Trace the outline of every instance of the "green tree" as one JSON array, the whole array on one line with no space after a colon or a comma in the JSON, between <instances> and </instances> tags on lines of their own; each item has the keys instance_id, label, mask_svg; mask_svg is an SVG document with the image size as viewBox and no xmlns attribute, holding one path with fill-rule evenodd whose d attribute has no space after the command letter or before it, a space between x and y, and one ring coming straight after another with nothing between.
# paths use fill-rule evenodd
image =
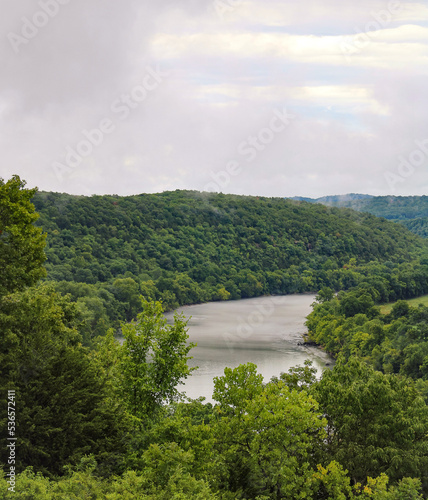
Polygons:
<instances>
[{"instance_id":1,"label":"green tree","mask_svg":"<svg viewBox=\"0 0 428 500\"><path fill-rule=\"evenodd\" d=\"M115 297L124 307L124 320L129 321L136 317L141 308L141 303L138 283L131 278L125 278L123 279L116 279L113 283L110 290Z\"/></svg>"},{"instance_id":2,"label":"green tree","mask_svg":"<svg viewBox=\"0 0 428 500\"><path fill-rule=\"evenodd\" d=\"M31 200L37 189L24 189L26 183L17 176L13 176L7 183L0 177L0 296L21 290L28 286L34 285L41 277L45 276L46 272L42 266L45 260L44 248L45 244L45 236L40 228L35 228L34 223L38 218Z\"/></svg>"},{"instance_id":3,"label":"green tree","mask_svg":"<svg viewBox=\"0 0 428 500\"><path fill-rule=\"evenodd\" d=\"M327 287L323 287L318 293L315 298L316 302L321 303L329 301L334 298L334 292L331 288Z\"/></svg>"},{"instance_id":4,"label":"green tree","mask_svg":"<svg viewBox=\"0 0 428 500\"><path fill-rule=\"evenodd\" d=\"M81 344L81 338L76 329L74 305L64 298L53 292L51 287L44 285L3 297L0 306L0 330L2 334L2 342L0 346L0 393L4 395L12 388L16 392L17 433L19 437L18 470L31 465L35 470L50 474L62 474L64 466L69 463L77 463L84 454L93 453L100 462L100 467L109 469L116 466L122 450L120 440L123 432L121 418L122 411L116 402L107 407L106 403L109 393L109 380L101 373L101 367ZM5 406L6 397L0 399L0 434L3 440L7 433L7 410ZM0 461L6 463L6 448L2 445L0 451Z\"/></svg>"},{"instance_id":5,"label":"green tree","mask_svg":"<svg viewBox=\"0 0 428 500\"><path fill-rule=\"evenodd\" d=\"M428 416L427 407L423 399L419 394L412 380L392 375L386 375L376 371L358 359L352 358L345 364L340 362L330 371L325 371L320 381L312 386L311 392L319 404L328 421L327 434L323 455L338 462L348 470L355 483L366 481L367 476L373 477L385 472L394 483L405 476L426 478L428 467Z\"/></svg>"},{"instance_id":6,"label":"green tree","mask_svg":"<svg viewBox=\"0 0 428 500\"><path fill-rule=\"evenodd\" d=\"M282 372L279 377L272 377L271 382L277 383L279 380L285 383L290 389L294 389L299 391L304 390L308 390L316 381L316 377L317 369L313 367L311 360L305 360L304 366L296 366L289 369L287 373Z\"/></svg>"},{"instance_id":7,"label":"green tree","mask_svg":"<svg viewBox=\"0 0 428 500\"><path fill-rule=\"evenodd\" d=\"M136 320L121 327L124 339L122 346L116 346L119 351L117 373L120 390L123 396L128 412L139 420L146 422L148 418L153 417L163 403L174 401L182 397L176 386L181 384L195 368L190 368L186 362L191 358L187 355L195 344L187 341L187 322L182 315L175 313L173 325L168 324L163 314L162 303L142 300L143 312L138 315Z\"/></svg>"},{"instance_id":8,"label":"green tree","mask_svg":"<svg viewBox=\"0 0 428 500\"><path fill-rule=\"evenodd\" d=\"M349 491L349 480L339 465L334 466L334 478L330 473L329 480L315 474L313 459L314 450L325 437L324 429L326 422L318 412L318 403L303 390L299 391L290 389L281 379L264 385L262 376L258 373L255 365L249 363L233 369L226 368L224 377L215 377L214 399L219 403L217 410L217 420L214 425L214 431L217 438L217 446L223 465L225 489L235 492L239 498L266 498L285 499L316 498L319 490L327 487L327 491ZM347 498L343 495L334 498Z\"/></svg>"},{"instance_id":9,"label":"green tree","mask_svg":"<svg viewBox=\"0 0 428 500\"><path fill-rule=\"evenodd\" d=\"M391 316L393 319L397 319L403 316L407 316L410 312L410 308L409 303L403 300L398 300L394 305L391 312Z\"/></svg>"},{"instance_id":10,"label":"green tree","mask_svg":"<svg viewBox=\"0 0 428 500\"><path fill-rule=\"evenodd\" d=\"M343 297L340 302L340 312L347 317L353 316L357 314L369 314L374 305L374 302L372 298L368 293L364 293L358 294L351 292L343 295Z\"/></svg>"},{"instance_id":11,"label":"green tree","mask_svg":"<svg viewBox=\"0 0 428 500\"><path fill-rule=\"evenodd\" d=\"M54 480L35 473L31 467L16 476L16 484L14 492L10 490L3 472L0 468L0 497L5 500L57 500L61 499L78 500L84 499L113 500L219 500L218 496L212 492L208 484L202 480L194 478L189 472L189 465L193 460L191 452L185 452L173 443L165 446L153 446L144 453L145 466L143 471L128 471L121 476L108 479L101 479L97 474L97 465L92 456L85 456L75 468L68 467L68 475Z\"/></svg>"}]
</instances>

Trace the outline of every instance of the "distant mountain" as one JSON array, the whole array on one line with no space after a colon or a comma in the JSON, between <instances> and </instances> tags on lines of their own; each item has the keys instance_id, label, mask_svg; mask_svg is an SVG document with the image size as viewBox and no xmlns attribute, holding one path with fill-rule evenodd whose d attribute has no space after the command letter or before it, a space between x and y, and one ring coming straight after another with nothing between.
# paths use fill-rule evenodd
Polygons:
<instances>
[{"instance_id":1,"label":"distant mountain","mask_svg":"<svg viewBox=\"0 0 428 500\"><path fill-rule=\"evenodd\" d=\"M350 193L343 195L336 195L321 197L316 199L312 198L300 197L294 197L290 199L297 201L304 201L312 203L319 203L331 206L336 206L336 204L340 204L345 203L350 201L361 200L366 200L374 197L371 195Z\"/></svg>"},{"instance_id":2,"label":"distant mountain","mask_svg":"<svg viewBox=\"0 0 428 500\"><path fill-rule=\"evenodd\" d=\"M416 234L428 238L428 196L374 196L362 194L353 194L328 196L315 199L311 198L297 197L291 198L296 201L304 201L310 203L317 203L329 206L344 208L350 208L362 212L367 212L379 217L382 217L391 221L400 223Z\"/></svg>"},{"instance_id":3,"label":"distant mountain","mask_svg":"<svg viewBox=\"0 0 428 500\"><path fill-rule=\"evenodd\" d=\"M351 194L340 195L328 196L320 198L317 201L318 203L335 205L359 200L368 200L374 197L373 196L364 194L360 194L350 193Z\"/></svg>"}]
</instances>

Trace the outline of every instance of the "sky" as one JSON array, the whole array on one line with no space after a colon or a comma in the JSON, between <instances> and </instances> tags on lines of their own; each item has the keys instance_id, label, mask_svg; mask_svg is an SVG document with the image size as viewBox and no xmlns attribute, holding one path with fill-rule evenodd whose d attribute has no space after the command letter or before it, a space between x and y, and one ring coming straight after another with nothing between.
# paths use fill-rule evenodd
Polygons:
<instances>
[{"instance_id":1,"label":"sky","mask_svg":"<svg viewBox=\"0 0 428 500\"><path fill-rule=\"evenodd\" d=\"M428 195L428 1L369 0L89 0L0 0L0 177L6 180L15 174L41 190L83 195L104 194L130 195L183 189L275 197L296 196L319 197L332 194L361 193L376 195Z\"/></svg>"}]
</instances>

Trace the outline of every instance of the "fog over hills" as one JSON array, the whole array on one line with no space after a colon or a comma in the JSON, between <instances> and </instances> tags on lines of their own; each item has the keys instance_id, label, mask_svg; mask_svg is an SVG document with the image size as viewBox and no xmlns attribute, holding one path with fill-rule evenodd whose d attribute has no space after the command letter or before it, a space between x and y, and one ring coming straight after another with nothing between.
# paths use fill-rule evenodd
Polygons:
<instances>
[{"instance_id":1,"label":"fog over hills","mask_svg":"<svg viewBox=\"0 0 428 500\"><path fill-rule=\"evenodd\" d=\"M317 203L333 207L342 207L351 208L358 211L367 212L379 217L383 217L389 220L400 223L416 234L424 237L428 237L428 196L375 196L351 193L351 194L329 196L318 198L294 197L293 200L311 203Z\"/></svg>"}]
</instances>

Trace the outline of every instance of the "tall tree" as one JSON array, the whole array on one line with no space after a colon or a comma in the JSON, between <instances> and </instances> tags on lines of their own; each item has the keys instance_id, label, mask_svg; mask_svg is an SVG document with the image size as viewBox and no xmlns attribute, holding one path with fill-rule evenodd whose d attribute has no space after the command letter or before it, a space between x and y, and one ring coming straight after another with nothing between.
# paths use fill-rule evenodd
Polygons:
<instances>
[{"instance_id":1,"label":"tall tree","mask_svg":"<svg viewBox=\"0 0 428 500\"><path fill-rule=\"evenodd\" d=\"M34 223L38 218L31 200L37 190L24 188L26 183L16 175L6 182L0 177L0 297L12 292L21 290L28 286L34 285L39 279L45 275L45 271L42 266L45 260L44 248L45 244L45 236L40 228L35 227Z\"/></svg>"},{"instance_id":2,"label":"tall tree","mask_svg":"<svg viewBox=\"0 0 428 500\"><path fill-rule=\"evenodd\" d=\"M187 322L182 315L175 314L173 325L168 324L163 314L163 308L160 302L142 300L143 312L138 315L136 320L122 326L122 332L125 340L121 346L116 342L116 352L112 357L118 360L116 373L119 393L124 400L128 412L139 421L147 422L149 418L154 416L163 403L179 400L181 396L177 386L182 383L195 368L190 368L186 362L191 358L187 355L195 344L187 341Z\"/></svg>"},{"instance_id":3,"label":"tall tree","mask_svg":"<svg viewBox=\"0 0 428 500\"><path fill-rule=\"evenodd\" d=\"M94 453L101 467L111 467L118 463L115 456L120 455L122 446L120 442L124 425L121 421L121 411L117 401L109 400L109 381L101 366L81 344L81 338L76 329L74 305L65 298L53 292L49 286L44 285L3 297L0 312L0 330L4 341L0 345L0 392L3 396L0 400L0 435L3 442L7 435L7 404L5 394L12 389L16 395L16 435L19 439L18 470L31 465L35 470L50 474L62 474L64 465L77 463L85 454ZM7 463L6 446L0 446L0 462Z\"/></svg>"}]
</instances>

